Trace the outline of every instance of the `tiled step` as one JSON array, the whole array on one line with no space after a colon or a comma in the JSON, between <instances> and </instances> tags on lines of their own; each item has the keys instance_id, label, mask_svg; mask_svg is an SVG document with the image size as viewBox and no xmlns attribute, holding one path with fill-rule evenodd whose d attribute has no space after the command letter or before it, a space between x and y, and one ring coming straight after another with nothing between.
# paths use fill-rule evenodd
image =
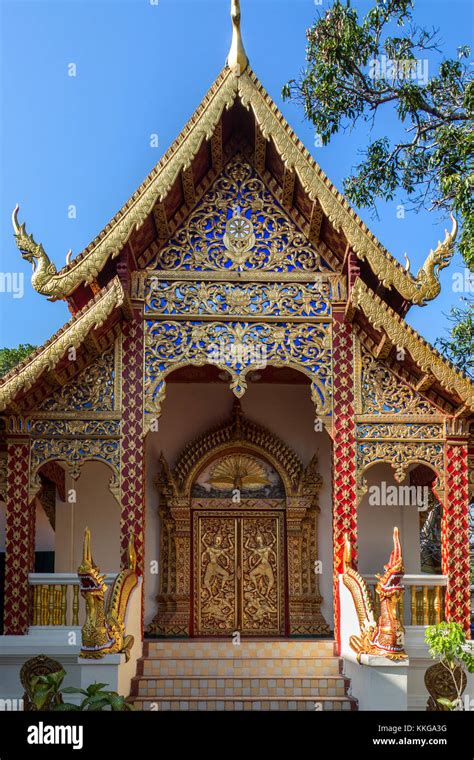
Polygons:
<instances>
[{"instance_id":1,"label":"tiled step","mask_svg":"<svg viewBox=\"0 0 474 760\"><path fill-rule=\"evenodd\" d=\"M348 711L357 709L357 701L350 697L323 697L319 699L293 697L284 699L272 698L263 699L259 697L255 698L236 699L232 698L208 699L167 698L162 700L156 700L135 697L130 700L138 710L163 711L314 711Z\"/></svg>"},{"instance_id":2,"label":"tiled step","mask_svg":"<svg viewBox=\"0 0 474 760\"><path fill-rule=\"evenodd\" d=\"M144 656L172 659L176 657L203 658L216 657L230 659L252 657L279 657L283 658L325 656L334 656L334 641L327 640L243 640L237 645L230 640L206 640L185 639L177 640L144 641Z\"/></svg>"},{"instance_id":3,"label":"tiled step","mask_svg":"<svg viewBox=\"0 0 474 760\"><path fill-rule=\"evenodd\" d=\"M349 680L342 675L341 659L335 656L334 642L330 640L295 639L289 640L242 640L237 646L230 640L168 639L145 641L142 658L137 662L137 675L133 678L130 700L138 710L167 711L343 711L357 710L357 701L349 695Z\"/></svg>"},{"instance_id":4,"label":"tiled step","mask_svg":"<svg viewBox=\"0 0 474 760\"><path fill-rule=\"evenodd\" d=\"M209 657L205 659L189 658L172 658L145 657L138 661L137 668L137 675L181 677L185 676L255 678L274 677L316 677L326 675L339 676L341 668L339 659L333 656L318 657L282 658L269 657L237 658L233 659L221 657Z\"/></svg>"},{"instance_id":5,"label":"tiled step","mask_svg":"<svg viewBox=\"0 0 474 760\"><path fill-rule=\"evenodd\" d=\"M200 678L134 677L132 685L132 694L138 697L165 698L174 697L183 699L237 697L244 698L248 697L265 699L272 698L309 697L345 697L349 681L343 676L326 676L317 678Z\"/></svg>"}]
</instances>

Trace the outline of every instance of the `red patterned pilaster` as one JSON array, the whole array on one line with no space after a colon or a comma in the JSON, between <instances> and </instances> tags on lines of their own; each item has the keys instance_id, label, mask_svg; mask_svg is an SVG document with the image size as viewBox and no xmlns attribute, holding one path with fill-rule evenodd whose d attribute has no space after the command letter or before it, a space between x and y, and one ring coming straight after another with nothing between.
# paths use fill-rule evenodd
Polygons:
<instances>
[{"instance_id":1,"label":"red patterned pilaster","mask_svg":"<svg viewBox=\"0 0 474 760\"><path fill-rule=\"evenodd\" d=\"M353 562L357 561L356 438L354 391L354 358L352 325L344 323L343 311L334 311L333 316L333 470L333 523L334 581L334 629L336 641L340 650L338 575L343 571L343 560L345 537L349 536L353 549Z\"/></svg>"},{"instance_id":2,"label":"red patterned pilaster","mask_svg":"<svg viewBox=\"0 0 474 760\"><path fill-rule=\"evenodd\" d=\"M446 442L445 459L446 493L442 524L442 571L448 578L445 607L446 621L456 622L462 625L468 635L470 630L470 572L469 549L469 526L468 522L469 502L468 473L468 445L465 439L453 439Z\"/></svg>"},{"instance_id":3,"label":"red patterned pilaster","mask_svg":"<svg viewBox=\"0 0 474 760\"><path fill-rule=\"evenodd\" d=\"M35 535L35 501L29 503L29 462L30 448L28 439L20 438L7 441L7 494L6 517L5 577L4 598L4 634L22 635L27 633L29 622L29 589L28 576L34 569Z\"/></svg>"},{"instance_id":4,"label":"red patterned pilaster","mask_svg":"<svg viewBox=\"0 0 474 760\"><path fill-rule=\"evenodd\" d=\"M144 500L144 450L143 427L143 354L144 346L143 319L137 315L132 321L124 323L122 341L122 423L121 446L121 555L122 567L127 564L127 553L130 534L133 533L137 557L137 568L139 573L143 573L144 551L144 521L145 517Z\"/></svg>"}]
</instances>

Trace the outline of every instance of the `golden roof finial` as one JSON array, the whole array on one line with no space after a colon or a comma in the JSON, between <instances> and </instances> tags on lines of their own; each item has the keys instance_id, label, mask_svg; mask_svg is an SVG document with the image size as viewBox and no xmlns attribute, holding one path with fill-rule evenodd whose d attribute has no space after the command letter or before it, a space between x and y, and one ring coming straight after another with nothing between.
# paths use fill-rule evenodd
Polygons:
<instances>
[{"instance_id":1,"label":"golden roof finial","mask_svg":"<svg viewBox=\"0 0 474 760\"><path fill-rule=\"evenodd\" d=\"M240 0L231 0L231 15L233 30L232 42L227 61L228 67L233 71L236 76L240 76L245 70L248 64L248 60L242 40L240 24L241 19Z\"/></svg>"}]
</instances>

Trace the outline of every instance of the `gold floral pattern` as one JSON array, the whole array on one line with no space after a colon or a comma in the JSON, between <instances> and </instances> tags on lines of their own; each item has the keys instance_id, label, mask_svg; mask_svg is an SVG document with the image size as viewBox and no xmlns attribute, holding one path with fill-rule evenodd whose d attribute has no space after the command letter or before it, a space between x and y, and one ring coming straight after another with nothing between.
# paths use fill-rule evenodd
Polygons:
<instances>
[{"instance_id":1,"label":"gold floral pattern","mask_svg":"<svg viewBox=\"0 0 474 760\"><path fill-rule=\"evenodd\" d=\"M241 271L261 270L279 272L297 270L306 272L329 271L316 250L273 197L249 164L238 156L231 161L184 225L175 234L171 241L161 249L150 268L178 271L182 270Z\"/></svg>"}]
</instances>

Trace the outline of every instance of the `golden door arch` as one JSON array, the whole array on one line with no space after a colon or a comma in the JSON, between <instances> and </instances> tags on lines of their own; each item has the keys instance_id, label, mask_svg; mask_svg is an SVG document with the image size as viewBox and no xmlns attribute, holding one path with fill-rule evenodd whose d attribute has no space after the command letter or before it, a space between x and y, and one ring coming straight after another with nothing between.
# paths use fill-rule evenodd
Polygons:
<instances>
[{"instance_id":1,"label":"golden door arch","mask_svg":"<svg viewBox=\"0 0 474 760\"><path fill-rule=\"evenodd\" d=\"M152 634L176 636L229 636L236 630L245 636L271 636L327 634L330 630L320 612L322 599L319 592L317 539L318 497L321 481L315 456L305 469L296 455L281 439L243 415L239 402L235 401L231 418L225 424L211 430L186 446L173 469L161 458L161 473L157 481L160 492L160 588L157 613L148 630Z\"/></svg>"}]
</instances>

